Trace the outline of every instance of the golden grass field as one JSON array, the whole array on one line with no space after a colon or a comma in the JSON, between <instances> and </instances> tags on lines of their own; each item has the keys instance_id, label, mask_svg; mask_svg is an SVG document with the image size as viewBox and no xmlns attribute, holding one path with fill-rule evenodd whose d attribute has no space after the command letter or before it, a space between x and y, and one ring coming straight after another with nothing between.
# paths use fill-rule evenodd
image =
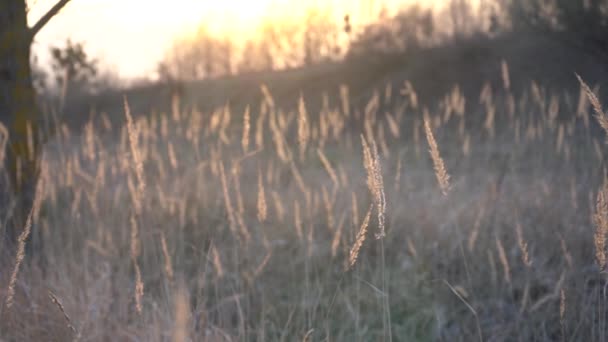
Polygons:
<instances>
[{"instance_id":1,"label":"golden grass field","mask_svg":"<svg viewBox=\"0 0 608 342\"><path fill-rule=\"evenodd\" d=\"M338 96L321 98L321 111L310 112L305 96L287 106L279 106L266 86L259 88L263 99L238 112L227 105L206 112L182 104L176 97L170 112L133 116L126 96L120 125L103 115L87 124L82 135L74 134L64 125L46 148L31 229L32 244L22 262L11 257L1 269L0 337L4 341L448 341L604 341L608 340L605 249L608 220L604 134L595 119L590 92L553 92L531 81L523 91L511 91L508 64L497 67L501 85L487 84L476 97L465 97L457 85L429 109L418 101L415 84L389 84L379 88L361 105L354 104L345 85L335 89ZM600 105L595 116L606 122Z\"/></svg>"}]
</instances>

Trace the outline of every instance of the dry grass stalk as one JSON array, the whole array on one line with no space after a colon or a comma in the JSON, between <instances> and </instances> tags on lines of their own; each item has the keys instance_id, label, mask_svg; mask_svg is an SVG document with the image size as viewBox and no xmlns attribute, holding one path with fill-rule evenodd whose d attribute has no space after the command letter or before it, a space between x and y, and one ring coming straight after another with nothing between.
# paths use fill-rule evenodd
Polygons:
<instances>
[{"instance_id":1,"label":"dry grass stalk","mask_svg":"<svg viewBox=\"0 0 608 342\"><path fill-rule=\"evenodd\" d=\"M188 294L185 285L181 284L175 295L174 303L174 307L175 321L173 330L173 334L172 341L177 342L187 341L188 334L187 329L189 321L190 314Z\"/></svg>"},{"instance_id":2,"label":"dry grass stalk","mask_svg":"<svg viewBox=\"0 0 608 342\"><path fill-rule=\"evenodd\" d=\"M576 116L579 117L586 117L587 115L588 107L589 105L588 98L585 91L584 87L581 86L579 90L578 103L577 102Z\"/></svg>"},{"instance_id":3,"label":"dry grass stalk","mask_svg":"<svg viewBox=\"0 0 608 342\"><path fill-rule=\"evenodd\" d=\"M28 155L29 160L34 160L35 156L34 157L35 152L34 139L34 134L32 126L32 123L28 121L26 125L26 140L27 146L26 144Z\"/></svg>"},{"instance_id":4,"label":"dry grass stalk","mask_svg":"<svg viewBox=\"0 0 608 342\"><path fill-rule=\"evenodd\" d=\"M176 94L175 93L172 97L172 104L171 102L172 108L172 117L175 123L176 122L180 122L180 112L181 114L180 107L180 96Z\"/></svg>"},{"instance_id":5,"label":"dry grass stalk","mask_svg":"<svg viewBox=\"0 0 608 342\"><path fill-rule=\"evenodd\" d=\"M101 115L102 125L105 131L110 132L112 131L112 124L109 118L107 113L103 112Z\"/></svg>"},{"instance_id":6,"label":"dry grass stalk","mask_svg":"<svg viewBox=\"0 0 608 342\"><path fill-rule=\"evenodd\" d=\"M533 313L541 308L546 304L551 301L558 299L560 299L560 306L561 304L561 292L563 288L563 284L565 280L565 272L562 273L553 290L545 295L539 298L530 308L529 313ZM565 309L565 300L564 302L564 311Z\"/></svg>"},{"instance_id":7,"label":"dry grass stalk","mask_svg":"<svg viewBox=\"0 0 608 342\"><path fill-rule=\"evenodd\" d=\"M211 245L211 255L213 264L216 271L217 276L220 280L224 275L224 271L219 253L216 248L215 245Z\"/></svg>"},{"instance_id":8,"label":"dry grass stalk","mask_svg":"<svg viewBox=\"0 0 608 342\"><path fill-rule=\"evenodd\" d=\"M532 266L531 265L531 261L529 257L528 249L528 245L523 236L523 232L521 224L517 223L516 226L516 233L517 237L518 245L522 254L522 260L524 264L528 267Z\"/></svg>"},{"instance_id":9,"label":"dry grass stalk","mask_svg":"<svg viewBox=\"0 0 608 342\"><path fill-rule=\"evenodd\" d=\"M405 81L404 86L401 90L400 93L402 95L408 97L409 101L409 105L414 109L418 109L418 97L416 92L413 86L410 81Z\"/></svg>"},{"instance_id":10,"label":"dry grass stalk","mask_svg":"<svg viewBox=\"0 0 608 342\"><path fill-rule=\"evenodd\" d=\"M375 187L374 182L374 168L373 170L374 164L372 154L370 149L363 135L361 136L363 155L363 162L367 177L367 184L368 188L374 197L375 200L375 195L374 191Z\"/></svg>"},{"instance_id":11,"label":"dry grass stalk","mask_svg":"<svg viewBox=\"0 0 608 342\"><path fill-rule=\"evenodd\" d=\"M311 205L311 199L312 196L301 175L293 160L292 160L290 164L290 168L294 177L296 184L300 190L305 196L306 200L306 205L309 206Z\"/></svg>"},{"instance_id":12,"label":"dry grass stalk","mask_svg":"<svg viewBox=\"0 0 608 342\"><path fill-rule=\"evenodd\" d=\"M263 271L266 267L272 255L272 251L270 250L268 250L263 260L262 261L256 268L253 275L253 278L257 278Z\"/></svg>"},{"instance_id":13,"label":"dry grass stalk","mask_svg":"<svg viewBox=\"0 0 608 342\"><path fill-rule=\"evenodd\" d=\"M277 217L280 222L284 222L286 212L279 193L275 191L272 191L271 194L276 214Z\"/></svg>"},{"instance_id":14,"label":"dry grass stalk","mask_svg":"<svg viewBox=\"0 0 608 342\"><path fill-rule=\"evenodd\" d=\"M236 210L235 214L236 218L236 222L237 222L240 229L240 232L243 238L244 238L244 242L247 243L251 240L251 235L243 217L243 213Z\"/></svg>"},{"instance_id":15,"label":"dry grass stalk","mask_svg":"<svg viewBox=\"0 0 608 342\"><path fill-rule=\"evenodd\" d=\"M468 242L469 252L473 252L473 250L475 247L475 243L477 242L477 238L479 235L479 229L481 226L481 220L482 220L485 213L485 206L481 206L481 209L477 212L477 216L475 218L475 223L473 223L473 228L470 235L469 234L469 238Z\"/></svg>"},{"instance_id":16,"label":"dry grass stalk","mask_svg":"<svg viewBox=\"0 0 608 342\"><path fill-rule=\"evenodd\" d=\"M330 128L328 115L326 110L322 110L319 114L319 135L318 140L317 142L319 147L323 148L329 136L329 128Z\"/></svg>"},{"instance_id":17,"label":"dry grass stalk","mask_svg":"<svg viewBox=\"0 0 608 342\"><path fill-rule=\"evenodd\" d=\"M339 188L340 184L338 177L335 171L331 165L331 164L321 149L317 149L317 153L326 171L330 177L336 189Z\"/></svg>"},{"instance_id":18,"label":"dry grass stalk","mask_svg":"<svg viewBox=\"0 0 608 342\"><path fill-rule=\"evenodd\" d=\"M447 195L450 189L449 181L450 177L446 170L444 162L440 155L437 143L432 132L430 124L430 119L428 113L429 112L425 112L424 121L424 126L427 139L430 147L429 151L434 165L435 173L437 179L441 190L443 195Z\"/></svg>"},{"instance_id":19,"label":"dry grass stalk","mask_svg":"<svg viewBox=\"0 0 608 342\"><path fill-rule=\"evenodd\" d=\"M231 118L231 114L230 107L226 104L221 112L223 114L219 133L221 141L227 145L230 144L230 138L227 133L227 131L230 125Z\"/></svg>"},{"instance_id":20,"label":"dry grass stalk","mask_svg":"<svg viewBox=\"0 0 608 342\"><path fill-rule=\"evenodd\" d=\"M83 191L82 189L77 189L73 200L72 202L71 209L72 216L78 215L77 214L79 210Z\"/></svg>"},{"instance_id":21,"label":"dry grass stalk","mask_svg":"<svg viewBox=\"0 0 608 342\"><path fill-rule=\"evenodd\" d=\"M550 101L548 111L548 126L550 129L554 129L556 122L558 116L560 111L560 106L559 97L555 95L552 95Z\"/></svg>"},{"instance_id":22,"label":"dry grass stalk","mask_svg":"<svg viewBox=\"0 0 608 342\"><path fill-rule=\"evenodd\" d=\"M526 282L520 304L520 308L519 310L520 314L525 312L527 306L529 301L530 292L530 288L529 281L526 281Z\"/></svg>"},{"instance_id":23,"label":"dry grass stalk","mask_svg":"<svg viewBox=\"0 0 608 342\"><path fill-rule=\"evenodd\" d=\"M78 337L78 333L66 311L65 308L59 299L49 290L48 289L48 294L50 299L52 303L56 305L61 312L66 322L67 327Z\"/></svg>"},{"instance_id":24,"label":"dry grass stalk","mask_svg":"<svg viewBox=\"0 0 608 342\"><path fill-rule=\"evenodd\" d=\"M168 144L168 153L169 161L171 166L174 171L177 170L178 166L178 163L175 150L173 145L170 141Z\"/></svg>"},{"instance_id":25,"label":"dry grass stalk","mask_svg":"<svg viewBox=\"0 0 608 342\"><path fill-rule=\"evenodd\" d=\"M390 158L390 150L388 145L384 131L384 125L380 122L377 127L377 139L378 143L382 150L382 153L388 158Z\"/></svg>"},{"instance_id":26,"label":"dry grass stalk","mask_svg":"<svg viewBox=\"0 0 608 342\"><path fill-rule=\"evenodd\" d=\"M399 138L400 136L400 130L399 125L395 118L394 118L392 114L387 112L386 114L385 114L389 129L394 138Z\"/></svg>"},{"instance_id":27,"label":"dry grass stalk","mask_svg":"<svg viewBox=\"0 0 608 342\"><path fill-rule=\"evenodd\" d=\"M487 103L491 103L493 102L492 95L492 87L490 83L486 82L483 87L480 93L479 102L480 104Z\"/></svg>"},{"instance_id":28,"label":"dry grass stalk","mask_svg":"<svg viewBox=\"0 0 608 342\"><path fill-rule=\"evenodd\" d=\"M353 215L352 216L353 225L356 227L360 226L359 225L359 203L357 200L357 194L353 191L351 191L350 196Z\"/></svg>"},{"instance_id":29,"label":"dry grass stalk","mask_svg":"<svg viewBox=\"0 0 608 342\"><path fill-rule=\"evenodd\" d=\"M498 236L496 236L496 244L499 255L499 258L501 263L503 267L503 272L505 280L508 283L512 282L511 281L510 267L509 264L505 249L504 248L502 242Z\"/></svg>"},{"instance_id":30,"label":"dry grass stalk","mask_svg":"<svg viewBox=\"0 0 608 342\"><path fill-rule=\"evenodd\" d=\"M85 155L89 161L95 161L95 135L93 123L94 122L90 121L84 126L84 136L85 140L84 147Z\"/></svg>"},{"instance_id":31,"label":"dry grass stalk","mask_svg":"<svg viewBox=\"0 0 608 342\"><path fill-rule=\"evenodd\" d=\"M275 103L273 98L268 88L265 84L261 84L260 88L264 97L265 104L266 103L267 103L271 110L275 108Z\"/></svg>"},{"instance_id":32,"label":"dry grass stalk","mask_svg":"<svg viewBox=\"0 0 608 342\"><path fill-rule=\"evenodd\" d=\"M545 98L544 94L545 94L544 90L534 79L531 83L531 91L533 100L543 109L545 101L544 98Z\"/></svg>"},{"instance_id":33,"label":"dry grass stalk","mask_svg":"<svg viewBox=\"0 0 608 342\"><path fill-rule=\"evenodd\" d=\"M568 248L565 240L561 234L557 234L560 240L560 245L562 252L562 254L564 257L569 268L570 266L570 269L573 265L573 259L571 254Z\"/></svg>"},{"instance_id":34,"label":"dry grass stalk","mask_svg":"<svg viewBox=\"0 0 608 342\"><path fill-rule=\"evenodd\" d=\"M240 171L239 164L238 162L234 162L232 166L232 175L234 182L234 186L236 194L236 199L237 211L240 216L244 213L244 201L243 196L241 191L240 180Z\"/></svg>"},{"instance_id":35,"label":"dry grass stalk","mask_svg":"<svg viewBox=\"0 0 608 342\"><path fill-rule=\"evenodd\" d=\"M45 188L44 177L40 177L37 183L32 207L26 220L25 225L17 240L17 249L15 261L12 273L11 274L7 291L6 304L7 308L10 308L14 304L15 287L21 265L25 256L25 249L27 241L31 233L33 222L37 219L39 212Z\"/></svg>"},{"instance_id":36,"label":"dry grass stalk","mask_svg":"<svg viewBox=\"0 0 608 342\"><path fill-rule=\"evenodd\" d=\"M6 150L6 147L9 140L9 134L8 130L4 124L0 123L0 170L2 170L4 166Z\"/></svg>"},{"instance_id":37,"label":"dry grass stalk","mask_svg":"<svg viewBox=\"0 0 608 342\"><path fill-rule=\"evenodd\" d=\"M306 332L307 333L303 336L302 341L303 342L308 342L312 341L311 335L312 336L314 332L314 329L311 329Z\"/></svg>"},{"instance_id":38,"label":"dry grass stalk","mask_svg":"<svg viewBox=\"0 0 608 342\"><path fill-rule=\"evenodd\" d=\"M243 122L243 131L241 144L242 144L243 151L245 154L247 153L249 148L250 132L251 127L250 129L251 124L250 123L250 108L251 107L247 106L244 113Z\"/></svg>"},{"instance_id":39,"label":"dry grass stalk","mask_svg":"<svg viewBox=\"0 0 608 342\"><path fill-rule=\"evenodd\" d=\"M277 124L276 119L276 113L273 111L270 112L269 122L270 128L273 136L273 140L275 144L276 152L279 157L283 162L287 163L291 158L290 152L288 148L283 135L280 129Z\"/></svg>"},{"instance_id":40,"label":"dry grass stalk","mask_svg":"<svg viewBox=\"0 0 608 342\"><path fill-rule=\"evenodd\" d=\"M418 259L418 253L412 240L408 237L406 242L407 244L408 250L411 256L416 259L417 257Z\"/></svg>"},{"instance_id":41,"label":"dry grass stalk","mask_svg":"<svg viewBox=\"0 0 608 342\"><path fill-rule=\"evenodd\" d=\"M401 187L401 183L402 163L402 158L401 153L398 157L397 162L395 173L394 182L394 189L395 193L399 193Z\"/></svg>"},{"instance_id":42,"label":"dry grass stalk","mask_svg":"<svg viewBox=\"0 0 608 342\"><path fill-rule=\"evenodd\" d=\"M138 182L136 195L135 207L137 214L140 214L142 209L142 204L145 187L145 185L143 162L138 145L139 133L139 129L135 125L132 118L129 105L126 97L124 97L124 108L127 121L127 128L131 152L134 164L135 171Z\"/></svg>"},{"instance_id":43,"label":"dry grass stalk","mask_svg":"<svg viewBox=\"0 0 608 342\"><path fill-rule=\"evenodd\" d=\"M299 202L296 199L294 202L294 222L298 238L300 241L303 240L303 231L301 215Z\"/></svg>"},{"instance_id":44,"label":"dry grass stalk","mask_svg":"<svg viewBox=\"0 0 608 342\"><path fill-rule=\"evenodd\" d=\"M601 271L606 270L606 237L608 233L608 202L606 190L606 183L603 188L598 192L596 204L596 210L593 216L595 227L594 242L595 246L596 258L597 263Z\"/></svg>"},{"instance_id":45,"label":"dry grass stalk","mask_svg":"<svg viewBox=\"0 0 608 342\"><path fill-rule=\"evenodd\" d=\"M259 222L263 222L266 220L267 216L267 205L262 176L261 172L258 168L258 187L257 210L257 215Z\"/></svg>"},{"instance_id":46,"label":"dry grass stalk","mask_svg":"<svg viewBox=\"0 0 608 342\"><path fill-rule=\"evenodd\" d=\"M380 158L377 149L376 145L372 140L372 151L374 163L374 183L376 188L375 190L377 198L378 219L379 231L376 235L376 239L382 238L386 235L385 230L385 223L386 203L384 185L382 173L381 164Z\"/></svg>"},{"instance_id":47,"label":"dry grass stalk","mask_svg":"<svg viewBox=\"0 0 608 342\"><path fill-rule=\"evenodd\" d=\"M307 114L306 108L303 96L300 96L299 100L298 111L298 141L299 147L300 157L303 161L304 158L308 142L310 138L310 128L308 123Z\"/></svg>"},{"instance_id":48,"label":"dry grass stalk","mask_svg":"<svg viewBox=\"0 0 608 342\"><path fill-rule=\"evenodd\" d=\"M490 138L494 138L495 134L495 124L496 108L491 104L486 104L486 119L484 123L484 127L487 131L489 135Z\"/></svg>"},{"instance_id":49,"label":"dry grass stalk","mask_svg":"<svg viewBox=\"0 0 608 342\"><path fill-rule=\"evenodd\" d=\"M169 122L167 118L167 116L162 116L160 120L160 134L163 139L167 139L169 134Z\"/></svg>"},{"instance_id":50,"label":"dry grass stalk","mask_svg":"<svg viewBox=\"0 0 608 342\"><path fill-rule=\"evenodd\" d=\"M338 224L333 237L331 247L331 252L332 258L336 256L338 251L338 247L339 247L342 235L342 232L346 216L344 213L341 216Z\"/></svg>"},{"instance_id":51,"label":"dry grass stalk","mask_svg":"<svg viewBox=\"0 0 608 342\"><path fill-rule=\"evenodd\" d=\"M268 108L265 102L261 104L261 107L260 112L256 121L256 133L255 137L256 147L258 150L262 150L264 147L264 125L265 119L268 114Z\"/></svg>"},{"instance_id":52,"label":"dry grass stalk","mask_svg":"<svg viewBox=\"0 0 608 342\"><path fill-rule=\"evenodd\" d=\"M169 281L173 281L174 277L174 272L173 270L171 257L169 253L165 235L163 230L162 232L161 230L161 247L165 262L164 269L166 274Z\"/></svg>"},{"instance_id":53,"label":"dry grass stalk","mask_svg":"<svg viewBox=\"0 0 608 342\"><path fill-rule=\"evenodd\" d=\"M350 251L349 256L349 268L352 269L357 261L360 250L365 240L370 219L372 210L374 205L370 205L370 206L356 237L355 242Z\"/></svg>"},{"instance_id":54,"label":"dry grass stalk","mask_svg":"<svg viewBox=\"0 0 608 342\"><path fill-rule=\"evenodd\" d=\"M496 265L493 250L489 248L487 249L488 263L490 267L490 271L492 283L494 286L497 282L497 277L498 279Z\"/></svg>"},{"instance_id":55,"label":"dry grass stalk","mask_svg":"<svg viewBox=\"0 0 608 342\"><path fill-rule=\"evenodd\" d=\"M140 253L139 238L138 227L136 219L134 213L131 216L131 234L130 253L135 272L136 279L135 280L135 296L136 310L140 315L142 311L142 300L144 293L144 286L141 273L141 270L137 259Z\"/></svg>"},{"instance_id":56,"label":"dry grass stalk","mask_svg":"<svg viewBox=\"0 0 608 342\"><path fill-rule=\"evenodd\" d=\"M363 148L364 164L367 174L367 185L374 199L374 203L377 209L378 217L379 231L376 235L377 240L385 236L385 220L386 204L384 186L380 159L375 142L371 141L371 148L367 144L363 135L361 135L362 144Z\"/></svg>"},{"instance_id":57,"label":"dry grass stalk","mask_svg":"<svg viewBox=\"0 0 608 342\"><path fill-rule=\"evenodd\" d=\"M349 88L345 85L341 85L340 88L340 95L342 107L342 111L345 117L349 117L350 115L350 109L349 92Z\"/></svg>"},{"instance_id":58,"label":"dry grass stalk","mask_svg":"<svg viewBox=\"0 0 608 342\"><path fill-rule=\"evenodd\" d=\"M608 116L604 112L601 104L599 100L595 94L590 88L582 79L578 74L576 76L581 85L582 88L587 96L593 107L596 114L595 116L597 121L608 135Z\"/></svg>"},{"instance_id":59,"label":"dry grass stalk","mask_svg":"<svg viewBox=\"0 0 608 342\"><path fill-rule=\"evenodd\" d=\"M469 134L467 134L463 142L462 151L464 156L467 157L470 155L471 143L471 138Z\"/></svg>"},{"instance_id":60,"label":"dry grass stalk","mask_svg":"<svg viewBox=\"0 0 608 342\"><path fill-rule=\"evenodd\" d=\"M504 59L501 64L501 66L503 85L505 90L509 90L510 88L510 81L509 68L507 63Z\"/></svg>"},{"instance_id":61,"label":"dry grass stalk","mask_svg":"<svg viewBox=\"0 0 608 342\"><path fill-rule=\"evenodd\" d=\"M443 281L450 289L461 301L464 305L465 304L474 316L476 321L478 334L480 342L484 340L483 339L481 328L477 311L474 309L472 305L467 302L466 297L466 292L463 288L459 286L455 287L450 284L447 280L443 280Z\"/></svg>"},{"instance_id":62,"label":"dry grass stalk","mask_svg":"<svg viewBox=\"0 0 608 342\"><path fill-rule=\"evenodd\" d=\"M392 91L393 87L391 83L387 83L385 87L384 97L384 101L387 103L390 103L392 96Z\"/></svg>"},{"instance_id":63,"label":"dry grass stalk","mask_svg":"<svg viewBox=\"0 0 608 342\"><path fill-rule=\"evenodd\" d=\"M327 225L329 230L333 232L334 226L333 201L335 200L335 197L330 196L325 186L323 186L322 189L322 194L323 206L324 206L327 217Z\"/></svg>"},{"instance_id":64,"label":"dry grass stalk","mask_svg":"<svg viewBox=\"0 0 608 342\"><path fill-rule=\"evenodd\" d=\"M209 131L214 133L220 130L221 128L223 113L223 111L219 110L216 109L211 116L210 121L208 127Z\"/></svg>"},{"instance_id":65,"label":"dry grass stalk","mask_svg":"<svg viewBox=\"0 0 608 342\"><path fill-rule=\"evenodd\" d=\"M225 205L229 223L231 231L236 234L236 226L234 216L234 210L231 203L228 187L228 184L223 163L223 162L219 161L220 178L221 182Z\"/></svg>"}]
</instances>

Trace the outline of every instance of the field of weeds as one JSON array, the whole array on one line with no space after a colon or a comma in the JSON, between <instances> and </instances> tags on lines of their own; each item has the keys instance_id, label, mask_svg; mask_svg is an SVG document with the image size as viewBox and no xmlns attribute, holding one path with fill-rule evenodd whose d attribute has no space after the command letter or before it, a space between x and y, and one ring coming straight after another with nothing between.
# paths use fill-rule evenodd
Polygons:
<instances>
[{"instance_id":1,"label":"field of weeds","mask_svg":"<svg viewBox=\"0 0 608 342\"><path fill-rule=\"evenodd\" d=\"M589 90L582 84L580 93L554 93L532 81L521 91L511 91L507 64L502 65L502 84L487 84L475 98L465 98L457 85L436 104L419 104L414 84L387 84L359 108L350 100L348 87L340 87L337 98L324 97L321 111L308 111L306 98L280 109L268 88L261 86L264 100L236 113L229 105L208 113L181 105L177 97L170 112L135 116L126 97L121 126L103 114L90 122L80 136L61 126L46 149L32 218L31 245L23 246L26 254L22 263L13 256L3 262L0 334L5 341L166 341L604 341L608 340L605 239L608 232L608 207L605 187L605 137L594 115L607 122Z\"/></svg>"}]
</instances>

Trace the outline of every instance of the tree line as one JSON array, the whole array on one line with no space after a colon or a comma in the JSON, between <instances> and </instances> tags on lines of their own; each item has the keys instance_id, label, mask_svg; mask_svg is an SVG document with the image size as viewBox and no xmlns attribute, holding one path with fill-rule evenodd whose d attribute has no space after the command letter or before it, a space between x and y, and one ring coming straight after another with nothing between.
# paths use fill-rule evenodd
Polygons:
<instances>
[{"instance_id":1,"label":"tree line","mask_svg":"<svg viewBox=\"0 0 608 342\"><path fill-rule=\"evenodd\" d=\"M482 32L488 32L491 28L491 16L497 12L497 6L491 5L474 8L468 0L453 0L441 13L434 13L431 9L417 5L405 7L395 13L390 13L386 10L380 11L376 19L369 23L354 22L349 14L345 13L341 19L330 12L317 9L308 9L302 20L292 21L265 21L256 29L258 34L253 38L239 44L228 37L219 38L211 33L204 24L191 37L179 39L168 49L165 57L158 67L158 74L161 80L179 80L184 81L258 71L287 69L364 56L376 58L380 55L409 52L444 42L448 39L465 37Z\"/></svg>"}]
</instances>

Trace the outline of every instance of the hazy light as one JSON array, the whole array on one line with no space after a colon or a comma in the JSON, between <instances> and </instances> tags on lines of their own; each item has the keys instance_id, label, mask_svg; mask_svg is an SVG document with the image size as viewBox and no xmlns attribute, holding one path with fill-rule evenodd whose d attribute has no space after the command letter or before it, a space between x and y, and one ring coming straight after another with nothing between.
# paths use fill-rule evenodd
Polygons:
<instances>
[{"instance_id":1,"label":"hazy light","mask_svg":"<svg viewBox=\"0 0 608 342\"><path fill-rule=\"evenodd\" d=\"M203 22L213 34L228 36L237 41L251 38L252 33L260 23L266 20L296 20L304 14L307 7L315 7L332 12L338 20L347 13L359 23L364 22L380 10L382 6L394 9L401 5L415 3L426 4L433 3L428 1L387 0L383 1L365 0L311 0L231 0L215 1L193 0L72 0L60 14L37 36L34 49L42 64L48 63L49 57L48 51L50 46L62 45L67 38L84 43L91 56L97 58L107 67L114 69L123 77L144 77L153 73L157 64L175 38L193 31ZM27 2L30 6L29 21L34 23L56 0L33 0Z\"/></svg>"}]
</instances>

